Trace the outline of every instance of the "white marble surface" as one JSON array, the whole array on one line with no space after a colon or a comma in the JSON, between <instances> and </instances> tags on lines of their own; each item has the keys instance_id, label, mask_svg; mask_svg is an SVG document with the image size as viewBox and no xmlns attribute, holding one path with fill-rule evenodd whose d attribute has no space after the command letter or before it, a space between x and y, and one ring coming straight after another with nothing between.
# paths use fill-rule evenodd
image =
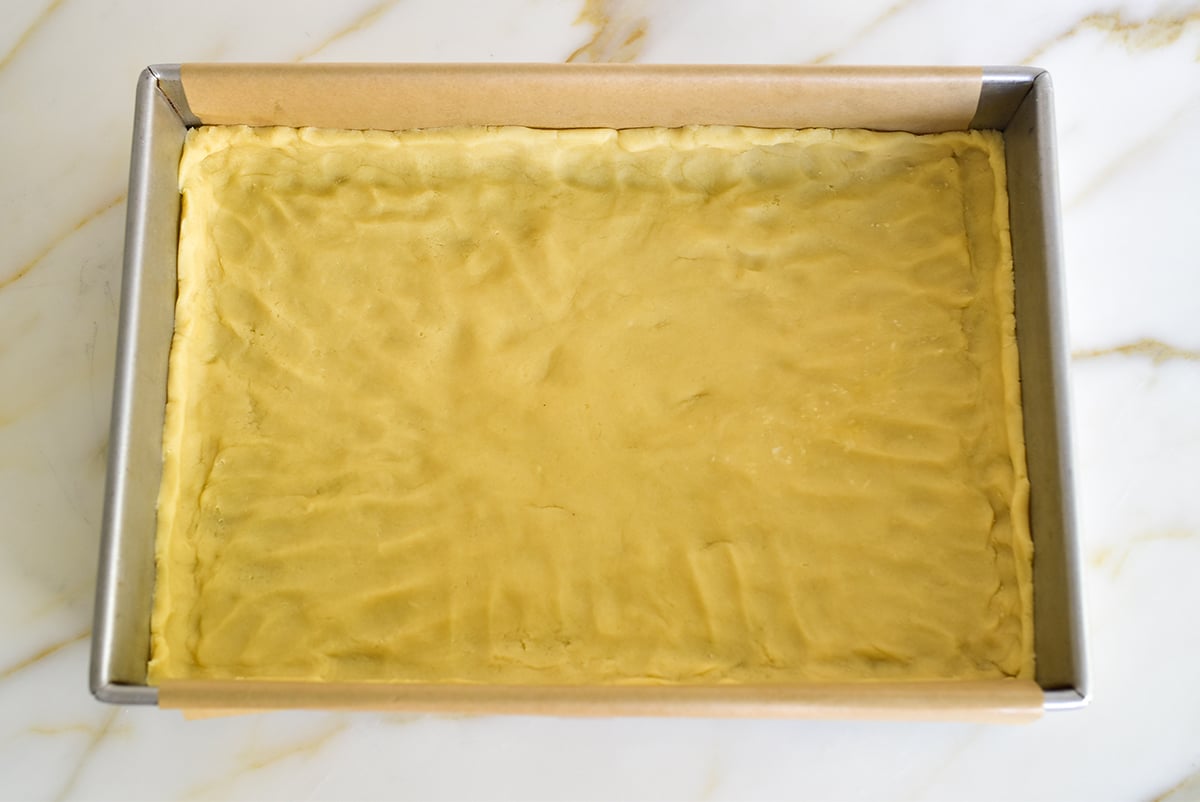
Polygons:
<instances>
[{"instance_id":1,"label":"white marble surface","mask_svg":"<svg viewBox=\"0 0 1200 802\"><path fill-rule=\"evenodd\" d=\"M155 3L16 0L0 10L0 604L0 798L237 799L513 798L543 799L1200 799L1200 256L1200 6L1190 3L1017 0L980 6L949 0L885 0L832 4L612 0L582 9L579 0L455 0ZM292 713L188 723L169 711L104 707L87 695L86 665L109 409L133 92L137 72L148 63L206 60L566 60L1034 64L1051 69L1057 85L1079 484L1095 695L1091 708L1016 728L963 725L794 722L421 717Z\"/></svg>"}]
</instances>

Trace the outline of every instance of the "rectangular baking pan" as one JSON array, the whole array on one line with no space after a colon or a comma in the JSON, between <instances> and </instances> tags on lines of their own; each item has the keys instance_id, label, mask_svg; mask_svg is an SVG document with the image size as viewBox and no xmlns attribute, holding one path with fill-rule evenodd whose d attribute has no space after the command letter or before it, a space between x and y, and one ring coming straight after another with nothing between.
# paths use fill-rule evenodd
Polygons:
<instances>
[{"instance_id":1,"label":"rectangular baking pan","mask_svg":"<svg viewBox=\"0 0 1200 802\"><path fill-rule=\"evenodd\" d=\"M161 476L161 447L168 357L173 329L180 199L177 183L178 162L187 129L203 124L265 124L256 110L272 99L270 81L236 99L244 109L232 119L191 109L181 65L157 65L142 71L137 88L111 429L90 668L90 689L99 701L118 704L156 704L160 691L146 680L154 574L155 507ZM1004 130L1014 259L1017 330L1031 499L1031 530L1035 548L1034 575L1036 678L1045 711L1085 707L1089 698L1081 601L1079 552L1073 511L1068 385L1052 87L1049 74L1036 68L992 67L975 74L978 102L970 127ZM387 103L418 102L448 91L464 96L462 122L523 124L552 128L555 111L576 102L586 115L589 99L572 80L588 81L592 90L628 97L632 118L593 125L715 123L770 125L795 113L778 105L803 96L808 82L847 89L836 127L877 127L895 130L952 130L934 123L908 124L901 118L875 126L870 103L857 102L853 94L864 71L900 99L907 90L938 79L944 70L911 68L603 67L544 65L381 65L344 70L335 65L323 76L351 82L388 70L411 77ZM734 715L764 711L761 698L738 707L739 692L727 690L628 692L611 705L602 694L564 694L554 712L717 712L723 699ZM709 86L729 91L758 93L742 118L721 120L702 110ZM526 710L521 698L498 695L489 704L471 700L456 707L500 712ZM294 102L280 122L295 125L323 124L321 116ZM664 80L679 89L668 105L656 96ZM867 710L885 711L887 703L865 699ZM383 119L361 127L388 127L385 102ZM689 711L688 694L699 706ZM825 119L803 123L829 126Z\"/></svg>"}]
</instances>

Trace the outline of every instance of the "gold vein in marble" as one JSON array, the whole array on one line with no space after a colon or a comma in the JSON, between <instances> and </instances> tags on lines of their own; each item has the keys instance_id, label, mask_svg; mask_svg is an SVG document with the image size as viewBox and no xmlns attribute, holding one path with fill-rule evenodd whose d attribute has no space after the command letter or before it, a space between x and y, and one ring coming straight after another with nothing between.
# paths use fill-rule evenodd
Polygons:
<instances>
[{"instance_id":1,"label":"gold vein in marble","mask_svg":"<svg viewBox=\"0 0 1200 802\"><path fill-rule=\"evenodd\" d=\"M348 24L321 42L315 47L295 57L292 61L299 62L307 60L340 39L368 28L381 19L384 15L398 4L401 0L384 0L375 4Z\"/></svg>"},{"instance_id":2,"label":"gold vein in marble","mask_svg":"<svg viewBox=\"0 0 1200 802\"><path fill-rule=\"evenodd\" d=\"M1155 797L1151 802L1188 802L1197 798L1195 794L1200 794L1200 769L1188 774L1161 794Z\"/></svg>"},{"instance_id":3,"label":"gold vein in marble","mask_svg":"<svg viewBox=\"0 0 1200 802\"><path fill-rule=\"evenodd\" d=\"M1064 31L1041 44L1022 59L1020 63L1029 64L1043 56L1046 52L1085 31L1098 31L1118 40L1129 50L1143 50L1159 48L1173 43L1179 39L1188 27L1200 21L1200 11L1193 10L1187 13L1175 15L1154 15L1142 20L1127 20L1120 11L1089 14Z\"/></svg>"},{"instance_id":4,"label":"gold vein in marble","mask_svg":"<svg viewBox=\"0 0 1200 802\"><path fill-rule=\"evenodd\" d=\"M45 647L34 654L0 670L0 681L6 680L28 668L52 656L67 647L89 637L91 633L90 629Z\"/></svg>"},{"instance_id":5,"label":"gold vein in marble","mask_svg":"<svg viewBox=\"0 0 1200 802\"><path fill-rule=\"evenodd\" d=\"M245 761L246 767L250 770L258 770L274 764L286 759L303 755L313 755L326 745L334 738L348 729L349 723L343 720L330 729L313 737L285 747L269 751L264 754Z\"/></svg>"},{"instance_id":6,"label":"gold vein in marble","mask_svg":"<svg viewBox=\"0 0 1200 802\"><path fill-rule=\"evenodd\" d=\"M977 725L963 737L956 740L932 771L925 775L922 782L908 792L904 798L907 801L923 799L930 796L929 791L941 778L943 774L959 760L961 756L971 750L973 746L988 730L985 726Z\"/></svg>"},{"instance_id":7,"label":"gold vein in marble","mask_svg":"<svg viewBox=\"0 0 1200 802\"><path fill-rule=\"evenodd\" d=\"M302 757L310 758L317 754L336 737L349 729L349 722L340 719L333 727L324 732L298 742L265 752L261 755L252 757L239 756L237 768L218 779L189 789L181 797L186 799L228 796L230 794L213 794L219 789L227 789L243 776L269 767L291 758ZM254 713L260 713L264 711L248 711Z\"/></svg>"},{"instance_id":8,"label":"gold vein in marble","mask_svg":"<svg viewBox=\"0 0 1200 802\"><path fill-rule=\"evenodd\" d=\"M566 60L567 63L583 62L598 63L626 63L635 61L641 54L649 20L643 16L630 15L625 9L625 4L612 2L608 0L586 0L574 24L591 24L595 30L591 39L571 53Z\"/></svg>"},{"instance_id":9,"label":"gold vein in marble","mask_svg":"<svg viewBox=\"0 0 1200 802\"><path fill-rule=\"evenodd\" d=\"M105 717L100 726L92 735L90 740L69 774L62 788L55 796L56 802L70 798L80 777L100 744L109 734L122 708L113 708Z\"/></svg>"},{"instance_id":10,"label":"gold vein in marble","mask_svg":"<svg viewBox=\"0 0 1200 802\"><path fill-rule=\"evenodd\" d=\"M1105 348L1081 350L1073 353L1072 358L1078 360L1087 360L1110 356L1138 356L1151 358L1156 365L1171 360L1200 361L1200 350L1181 348L1153 338L1144 338L1130 343Z\"/></svg>"},{"instance_id":11,"label":"gold vein in marble","mask_svg":"<svg viewBox=\"0 0 1200 802\"><path fill-rule=\"evenodd\" d=\"M85 724L73 724L58 727L38 726L37 725L26 728L25 732L31 735L49 737L54 737L71 734L80 734L91 735L95 734L99 729Z\"/></svg>"},{"instance_id":12,"label":"gold vein in marble","mask_svg":"<svg viewBox=\"0 0 1200 802\"><path fill-rule=\"evenodd\" d=\"M898 0L874 18L843 44L812 59L809 64L818 65L827 63L841 53L862 41L900 13L915 4L918 0Z\"/></svg>"},{"instance_id":13,"label":"gold vein in marble","mask_svg":"<svg viewBox=\"0 0 1200 802\"><path fill-rule=\"evenodd\" d=\"M75 601L82 595L89 592L90 581L79 582L74 586L60 591L51 597L41 605L28 614L27 621L34 621L50 613L63 608L69 603ZM83 633L85 637L91 633Z\"/></svg>"},{"instance_id":14,"label":"gold vein in marble","mask_svg":"<svg viewBox=\"0 0 1200 802\"><path fill-rule=\"evenodd\" d=\"M1104 166L1089 180L1087 184L1066 203L1066 209L1074 208L1115 177L1146 156L1158 153L1163 143L1176 135L1176 128L1180 120L1200 105L1200 96L1185 99L1167 120L1154 126L1150 134L1138 140L1115 156L1107 160Z\"/></svg>"},{"instance_id":15,"label":"gold vein in marble","mask_svg":"<svg viewBox=\"0 0 1200 802\"><path fill-rule=\"evenodd\" d=\"M1090 558L1089 562L1096 568L1103 568L1114 556L1119 555L1115 561L1111 563L1110 574L1111 578L1116 579L1120 574L1131 551L1130 548L1119 549L1116 547L1105 547L1100 549Z\"/></svg>"},{"instance_id":16,"label":"gold vein in marble","mask_svg":"<svg viewBox=\"0 0 1200 802\"><path fill-rule=\"evenodd\" d=\"M33 35L53 14L62 4L65 0L54 0L41 12L18 38L11 49L0 59L0 70L6 68L14 59L17 53L26 45Z\"/></svg>"},{"instance_id":17,"label":"gold vein in marble","mask_svg":"<svg viewBox=\"0 0 1200 802\"><path fill-rule=\"evenodd\" d=\"M0 291L14 284L28 274L57 248L74 234L124 201L127 194L122 193L87 215L68 230L55 238L40 252L7 277L0 279Z\"/></svg>"},{"instance_id":18,"label":"gold vein in marble","mask_svg":"<svg viewBox=\"0 0 1200 802\"><path fill-rule=\"evenodd\" d=\"M1139 546L1147 543L1189 540L1197 537L1199 533L1195 531L1183 529L1169 529L1162 531L1145 533L1129 539L1123 543L1103 547L1095 551L1089 558L1089 563L1097 568L1102 568L1109 563L1115 557L1115 562L1111 562L1110 575L1113 579L1118 577L1131 553Z\"/></svg>"}]
</instances>

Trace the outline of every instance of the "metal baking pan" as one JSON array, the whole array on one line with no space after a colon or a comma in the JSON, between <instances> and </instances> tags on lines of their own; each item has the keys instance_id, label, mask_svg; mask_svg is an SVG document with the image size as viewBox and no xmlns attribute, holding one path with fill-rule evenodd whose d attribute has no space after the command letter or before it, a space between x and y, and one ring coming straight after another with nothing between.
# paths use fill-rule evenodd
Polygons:
<instances>
[{"instance_id":1,"label":"metal baking pan","mask_svg":"<svg viewBox=\"0 0 1200 802\"><path fill-rule=\"evenodd\" d=\"M99 701L118 704L156 704L159 691L146 680L154 574L155 507L161 476L161 446L168 358L173 329L180 198L177 186L178 162L187 129L207 122L191 112L179 64L148 67L140 76L137 87L113 406L90 670L90 689ZM1035 547L1034 574L1036 681L1043 691L1044 710L1083 708L1089 698L1081 601L1079 553L1073 509L1068 387L1052 86L1048 73L1031 67L985 67L972 127L1005 131L1015 277L1016 313L1029 476L1031 483L1031 529ZM751 69L712 67L713 74L727 80ZM921 81L920 71L906 70L902 80Z\"/></svg>"}]
</instances>

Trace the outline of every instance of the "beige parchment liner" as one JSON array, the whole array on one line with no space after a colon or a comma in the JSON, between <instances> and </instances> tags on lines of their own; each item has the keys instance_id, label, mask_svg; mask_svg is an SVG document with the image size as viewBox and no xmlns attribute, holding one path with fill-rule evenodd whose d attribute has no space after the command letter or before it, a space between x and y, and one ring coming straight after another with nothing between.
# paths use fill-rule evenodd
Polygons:
<instances>
[{"instance_id":1,"label":"beige parchment liner","mask_svg":"<svg viewBox=\"0 0 1200 802\"><path fill-rule=\"evenodd\" d=\"M560 686L410 685L189 680L163 682L159 689L159 707L183 710L192 718L288 709L364 711L449 712L468 714L523 714L565 716L663 716L975 721L994 723L1025 723L1041 716L1042 690L1031 680L1014 680L844 684L840 683L698 686Z\"/></svg>"},{"instance_id":2,"label":"beige parchment liner","mask_svg":"<svg viewBox=\"0 0 1200 802\"><path fill-rule=\"evenodd\" d=\"M190 108L203 124L396 130L464 125L519 125L545 128L678 126L696 124L772 127L863 128L924 133L966 129L977 110L982 82L981 67L855 67L648 65L456 64L341 64L283 65L261 64L186 64L180 74Z\"/></svg>"},{"instance_id":3,"label":"beige parchment liner","mask_svg":"<svg viewBox=\"0 0 1200 802\"><path fill-rule=\"evenodd\" d=\"M517 124L535 127L625 127L703 123L779 127L865 128L919 133L965 129L975 114L983 77L980 68L854 68L598 65L282 65L184 64L182 79L189 107L202 123L393 129L481 124ZM699 686L555 686L421 685L185 680L160 683L159 705L188 711L189 717L280 709L394 710L565 715L667 715L1024 721L1041 714L1042 692L1032 680L823 683Z\"/></svg>"}]
</instances>

